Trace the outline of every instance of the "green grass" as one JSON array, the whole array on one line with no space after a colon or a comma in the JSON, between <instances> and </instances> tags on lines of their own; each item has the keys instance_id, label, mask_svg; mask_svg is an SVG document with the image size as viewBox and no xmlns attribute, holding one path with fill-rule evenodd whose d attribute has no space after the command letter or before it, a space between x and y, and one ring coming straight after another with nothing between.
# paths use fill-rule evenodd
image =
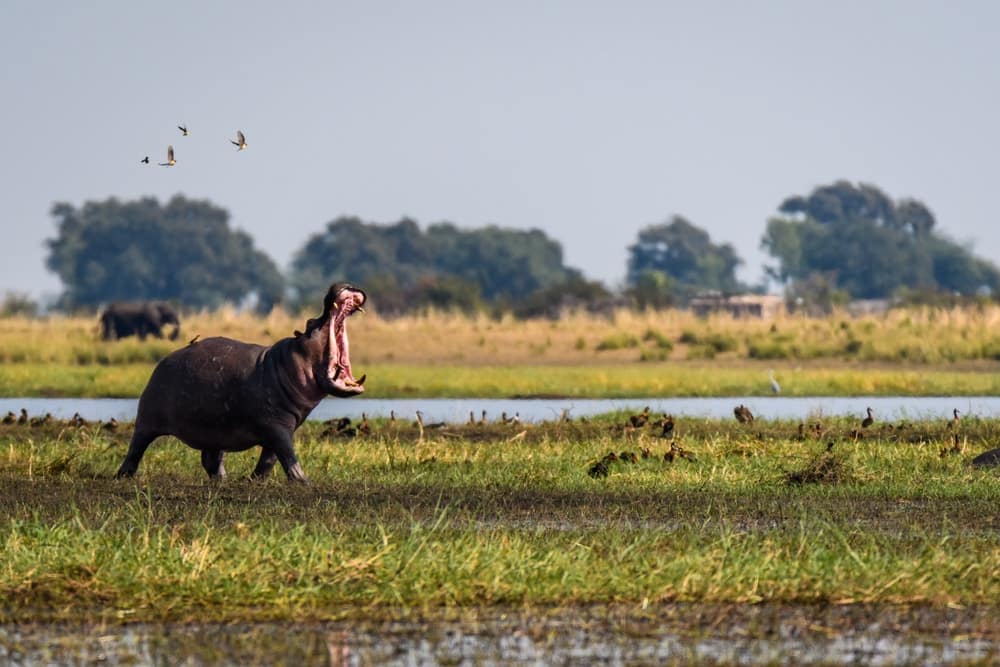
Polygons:
<instances>
[{"instance_id":1,"label":"green grass","mask_svg":"<svg viewBox=\"0 0 1000 667\"><path fill-rule=\"evenodd\" d=\"M355 373L367 373L366 394L370 398L558 396L604 398L662 396L678 397L771 395L768 372L775 364L695 362L661 362L653 354L646 363L620 364L490 366L453 364L355 363ZM775 367L784 396L904 395L919 396L948 395L1000 395L1000 375L991 368L972 367L967 370L923 368L868 367L846 365L839 367ZM153 364L126 364L110 366L49 364L0 364L0 396L17 397L46 396L109 397L136 397L141 393L153 369Z\"/></svg>"},{"instance_id":2,"label":"green grass","mask_svg":"<svg viewBox=\"0 0 1000 667\"><path fill-rule=\"evenodd\" d=\"M653 604L670 601L722 603L914 603L930 605L995 605L1000 598L1000 486L996 472L971 469L967 459L1000 439L1000 421L968 420L958 430L963 453L951 453L955 439L943 422L876 428L856 439L856 420L827 421L822 438L798 437L797 423L777 422L740 426L733 420L678 420L675 437L695 458L663 461L670 444L649 430L627 430L623 414L599 420L531 426L455 426L423 434L411 426L375 422L372 435L351 439L321 439L319 424L308 424L298 433L298 452L312 485L247 481L256 452L228 455L229 481L209 482L199 467L197 452L167 438L152 445L136 480L110 480L124 453L129 428L110 433L97 428L0 426L0 596L6 621L103 619L108 621L318 619L475 605ZM609 451L645 449L652 455L635 463L613 462L607 477L593 479L586 470ZM789 476L825 460L836 460L835 473L816 483L789 483Z\"/></svg>"}]
</instances>

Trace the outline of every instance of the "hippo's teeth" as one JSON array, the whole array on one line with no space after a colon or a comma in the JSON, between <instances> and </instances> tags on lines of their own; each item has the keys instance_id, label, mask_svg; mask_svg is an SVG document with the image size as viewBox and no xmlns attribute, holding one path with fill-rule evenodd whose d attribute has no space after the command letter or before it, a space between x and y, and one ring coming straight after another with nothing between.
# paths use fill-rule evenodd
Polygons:
<instances>
[{"instance_id":1,"label":"hippo's teeth","mask_svg":"<svg viewBox=\"0 0 1000 667\"><path fill-rule=\"evenodd\" d=\"M366 379L366 374L363 374L356 382L357 385L363 385Z\"/></svg>"}]
</instances>

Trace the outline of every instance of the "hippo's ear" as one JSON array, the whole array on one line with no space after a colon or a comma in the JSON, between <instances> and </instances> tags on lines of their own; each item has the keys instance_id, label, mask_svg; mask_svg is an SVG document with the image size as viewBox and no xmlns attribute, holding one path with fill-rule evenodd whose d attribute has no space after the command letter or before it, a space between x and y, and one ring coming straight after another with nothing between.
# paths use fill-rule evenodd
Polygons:
<instances>
[{"instance_id":1,"label":"hippo's ear","mask_svg":"<svg viewBox=\"0 0 1000 667\"><path fill-rule=\"evenodd\" d=\"M310 336L314 330L320 326L322 322L322 318L315 318L307 320L306 326L305 335Z\"/></svg>"}]
</instances>

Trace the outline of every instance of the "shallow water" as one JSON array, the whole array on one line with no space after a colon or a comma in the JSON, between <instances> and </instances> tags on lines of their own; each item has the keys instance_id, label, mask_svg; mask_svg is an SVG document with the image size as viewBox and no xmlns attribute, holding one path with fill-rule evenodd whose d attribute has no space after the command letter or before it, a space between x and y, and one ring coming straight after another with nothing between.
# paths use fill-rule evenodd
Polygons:
<instances>
[{"instance_id":1,"label":"shallow water","mask_svg":"<svg viewBox=\"0 0 1000 667\"><path fill-rule=\"evenodd\" d=\"M282 665L479 665L694 664L869 665L991 663L1000 659L1000 645L989 611L909 610L905 608L825 607L759 605L677 605L645 617L583 608L537 614L495 611L464 613L462 620L337 622L320 624L294 624L79 626L0 626L0 662L12 665L234 665L257 664Z\"/></svg>"},{"instance_id":2,"label":"shallow water","mask_svg":"<svg viewBox=\"0 0 1000 667\"><path fill-rule=\"evenodd\" d=\"M441 421L464 424L472 411L477 420L485 409L490 420L497 420L502 413L517 414L521 421L530 423L558 419L565 408L571 417L591 416L616 411L638 411L648 405L653 412L694 417L731 418L734 405L746 404L759 419L803 419L812 417L846 415L864 416L865 408L871 406L877 419L886 420L929 418L950 418L955 407L966 417L1000 418L1000 396L936 397L756 397L598 399L375 399L325 399L310 415L311 420L325 420L333 417L348 416L355 420L365 413L370 417L388 417L391 410L401 417L412 418L416 410L421 410L426 422ZM66 419L78 412L87 420L106 420L112 418L129 421L134 419L138 399L46 398L0 398L0 414L25 408L32 416L51 412L55 417Z\"/></svg>"}]
</instances>

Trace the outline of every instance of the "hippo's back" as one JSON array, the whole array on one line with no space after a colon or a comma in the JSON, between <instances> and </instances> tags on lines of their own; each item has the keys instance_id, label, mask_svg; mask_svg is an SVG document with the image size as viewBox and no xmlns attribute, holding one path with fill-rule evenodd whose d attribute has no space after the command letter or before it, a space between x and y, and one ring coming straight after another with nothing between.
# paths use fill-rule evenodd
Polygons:
<instances>
[{"instance_id":1,"label":"hippo's back","mask_svg":"<svg viewBox=\"0 0 1000 667\"><path fill-rule=\"evenodd\" d=\"M140 398L136 420L136 426L173 434L187 441L189 435L195 440L201 432L229 429L242 422L253 409L255 387L259 386L255 379L261 357L268 348L223 337L215 337L197 341L173 352L159 362Z\"/></svg>"}]
</instances>

